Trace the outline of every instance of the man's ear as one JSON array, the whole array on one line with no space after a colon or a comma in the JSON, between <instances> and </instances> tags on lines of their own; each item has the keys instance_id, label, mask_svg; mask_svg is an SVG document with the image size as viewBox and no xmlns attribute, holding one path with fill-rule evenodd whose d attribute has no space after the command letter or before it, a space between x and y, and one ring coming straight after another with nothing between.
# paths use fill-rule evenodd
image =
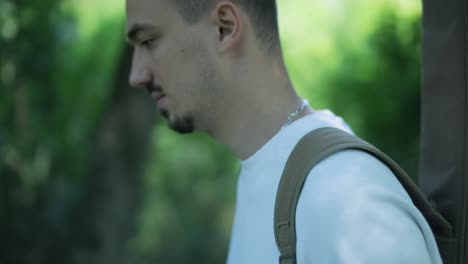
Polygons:
<instances>
[{"instance_id":1,"label":"man's ear","mask_svg":"<svg viewBox=\"0 0 468 264\"><path fill-rule=\"evenodd\" d=\"M215 8L213 13L218 29L218 33L219 47L220 51L223 51L234 48L240 44L244 30L243 19L242 15L238 6L229 1L220 1Z\"/></svg>"}]
</instances>

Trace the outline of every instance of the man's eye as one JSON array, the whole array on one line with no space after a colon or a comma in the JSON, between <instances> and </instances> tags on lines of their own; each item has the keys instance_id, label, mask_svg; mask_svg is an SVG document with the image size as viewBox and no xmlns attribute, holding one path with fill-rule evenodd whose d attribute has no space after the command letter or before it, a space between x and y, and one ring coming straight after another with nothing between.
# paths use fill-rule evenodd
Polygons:
<instances>
[{"instance_id":1,"label":"man's eye","mask_svg":"<svg viewBox=\"0 0 468 264\"><path fill-rule=\"evenodd\" d=\"M153 39L149 39L141 42L140 44L142 47L146 47L148 48L152 46L154 44L155 40L154 37Z\"/></svg>"}]
</instances>

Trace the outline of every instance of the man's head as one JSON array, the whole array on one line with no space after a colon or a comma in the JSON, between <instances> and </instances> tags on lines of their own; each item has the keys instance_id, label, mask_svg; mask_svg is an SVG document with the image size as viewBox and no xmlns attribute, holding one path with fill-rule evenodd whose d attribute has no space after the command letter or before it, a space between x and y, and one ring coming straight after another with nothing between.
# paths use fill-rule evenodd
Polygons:
<instances>
[{"instance_id":1,"label":"man's head","mask_svg":"<svg viewBox=\"0 0 468 264\"><path fill-rule=\"evenodd\" d=\"M235 81L243 78L243 65L249 64L249 60L261 53L264 57L275 56L279 50L279 41L275 0L127 0L127 30L128 38L134 46L133 64L130 79L132 86L147 88L151 93L163 115L167 117L172 128L182 133L189 133L195 130L209 130L215 120L223 117L225 111L235 104L242 104L239 98L246 98L248 91L242 87L235 88Z\"/></svg>"},{"instance_id":2,"label":"man's head","mask_svg":"<svg viewBox=\"0 0 468 264\"><path fill-rule=\"evenodd\" d=\"M246 12L254 28L255 32L257 38L263 46L263 49L269 53L273 51L278 46L278 32L277 13L276 0L231 0L231 2L239 7ZM220 0L172 0L172 1L187 23L192 24L196 23L204 16L211 11Z\"/></svg>"}]
</instances>

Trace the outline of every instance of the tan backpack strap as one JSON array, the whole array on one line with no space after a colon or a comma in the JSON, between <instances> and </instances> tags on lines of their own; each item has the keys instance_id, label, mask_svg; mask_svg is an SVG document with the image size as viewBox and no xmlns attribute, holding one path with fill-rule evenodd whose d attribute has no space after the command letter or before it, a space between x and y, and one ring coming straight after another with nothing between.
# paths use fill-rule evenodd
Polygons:
<instances>
[{"instance_id":1,"label":"tan backpack strap","mask_svg":"<svg viewBox=\"0 0 468 264\"><path fill-rule=\"evenodd\" d=\"M276 198L274 217L274 229L276 242L280 253L280 264L296 264L296 238L295 219L297 203L306 178L312 168L322 160L332 154L342 150L351 149L355 149L365 151L373 155L387 165L397 177L400 182L408 193L414 203L426 218L433 229L435 233L451 234L452 230L446 220L433 210L429 203L417 186L395 162L370 144L355 136L338 129L329 127L314 130L310 132L299 141L289 158L284 169L279 185Z\"/></svg>"}]
</instances>

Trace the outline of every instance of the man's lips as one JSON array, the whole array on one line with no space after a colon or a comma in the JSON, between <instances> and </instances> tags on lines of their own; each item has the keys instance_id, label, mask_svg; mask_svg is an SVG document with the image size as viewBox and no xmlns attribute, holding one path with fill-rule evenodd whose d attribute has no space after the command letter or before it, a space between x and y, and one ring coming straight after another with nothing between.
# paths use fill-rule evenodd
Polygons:
<instances>
[{"instance_id":1,"label":"man's lips","mask_svg":"<svg viewBox=\"0 0 468 264\"><path fill-rule=\"evenodd\" d=\"M156 92L152 92L154 93L151 93L151 96L155 102L157 102L163 98L165 97L165 95L161 93Z\"/></svg>"}]
</instances>

